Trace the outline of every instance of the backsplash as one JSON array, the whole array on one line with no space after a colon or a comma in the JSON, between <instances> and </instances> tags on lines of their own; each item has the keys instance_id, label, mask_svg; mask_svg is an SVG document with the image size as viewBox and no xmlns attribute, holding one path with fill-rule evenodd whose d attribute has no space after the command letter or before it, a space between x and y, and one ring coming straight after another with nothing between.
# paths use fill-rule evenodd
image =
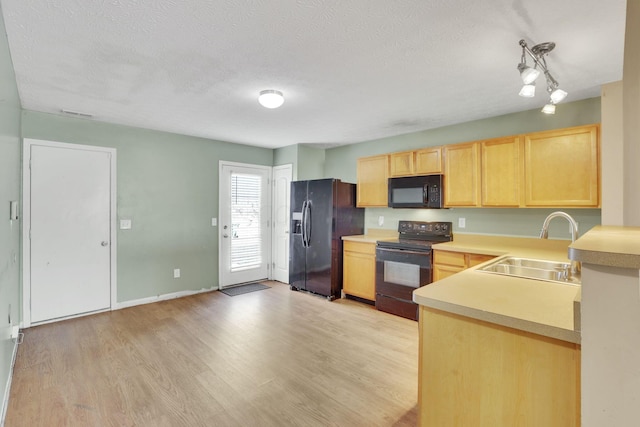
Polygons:
<instances>
[{"instance_id":1,"label":"backsplash","mask_svg":"<svg viewBox=\"0 0 640 427\"><path fill-rule=\"evenodd\" d=\"M453 223L453 233L465 233L514 236L525 237L538 237L544 221L548 214L555 211L563 211L572 216L578 223L580 236L593 227L601 224L601 209L523 208L488 208L412 209L367 208L365 212L365 229L374 228L397 229L399 220L434 221L449 221ZM567 240L571 239L569 224L565 219L555 219L550 223L549 238ZM459 228L459 218L464 218L465 228ZM379 223L379 218L383 216L383 225Z\"/></svg>"}]
</instances>

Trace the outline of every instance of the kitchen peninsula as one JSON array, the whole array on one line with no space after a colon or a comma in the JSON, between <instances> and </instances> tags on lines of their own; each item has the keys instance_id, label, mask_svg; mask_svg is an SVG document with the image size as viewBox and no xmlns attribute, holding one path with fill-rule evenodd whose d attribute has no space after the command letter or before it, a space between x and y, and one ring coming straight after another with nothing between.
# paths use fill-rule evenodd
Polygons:
<instances>
[{"instance_id":1,"label":"kitchen peninsula","mask_svg":"<svg viewBox=\"0 0 640 427\"><path fill-rule=\"evenodd\" d=\"M581 332L584 349L582 356L582 410L583 426L588 427L637 425L640 418L640 408L638 401L640 394L640 370L637 363L640 358L640 294L639 290L640 250L640 227L620 226L595 226L569 247L569 257L582 263L582 298L584 310Z\"/></svg>"},{"instance_id":2,"label":"kitchen peninsula","mask_svg":"<svg viewBox=\"0 0 640 427\"><path fill-rule=\"evenodd\" d=\"M505 426L580 426L580 286L506 276L477 271L477 267L472 267L414 291L414 301L420 305L419 408L420 426L452 425ZM433 250L499 256L505 255L568 262L567 254L570 241L456 234L455 241L434 245Z\"/></svg>"}]
</instances>

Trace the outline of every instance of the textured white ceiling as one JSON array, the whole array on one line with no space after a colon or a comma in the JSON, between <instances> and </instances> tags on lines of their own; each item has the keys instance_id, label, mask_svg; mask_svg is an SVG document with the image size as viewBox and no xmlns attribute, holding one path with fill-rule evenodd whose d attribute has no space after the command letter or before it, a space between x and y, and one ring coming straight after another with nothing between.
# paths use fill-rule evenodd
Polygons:
<instances>
[{"instance_id":1,"label":"textured white ceiling","mask_svg":"<svg viewBox=\"0 0 640 427\"><path fill-rule=\"evenodd\" d=\"M485 1L451 0L0 0L23 109L61 114L63 109L92 114L95 120L272 148L298 143L347 144L541 107L547 101L540 81L536 98L526 99L517 96L521 84L516 68L521 52L518 41L523 38L531 45L554 40L557 48L546 57L549 69L569 95L565 102L598 96L602 84L621 79L626 0L499 0ZM257 103L258 92L264 89L280 89L287 99L281 108L269 111Z\"/></svg>"}]
</instances>

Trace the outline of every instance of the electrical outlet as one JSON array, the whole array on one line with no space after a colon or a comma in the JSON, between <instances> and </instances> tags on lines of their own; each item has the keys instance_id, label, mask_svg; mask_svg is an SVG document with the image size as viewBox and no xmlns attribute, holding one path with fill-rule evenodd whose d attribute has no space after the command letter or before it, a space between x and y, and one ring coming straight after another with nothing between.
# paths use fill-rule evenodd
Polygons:
<instances>
[{"instance_id":1,"label":"electrical outlet","mask_svg":"<svg viewBox=\"0 0 640 427\"><path fill-rule=\"evenodd\" d=\"M181 277L181 273L179 268L177 268L173 270L173 277L175 278L179 278Z\"/></svg>"},{"instance_id":2,"label":"electrical outlet","mask_svg":"<svg viewBox=\"0 0 640 427\"><path fill-rule=\"evenodd\" d=\"M464 218L458 218L458 227L461 228L465 228L466 226L466 219Z\"/></svg>"},{"instance_id":3,"label":"electrical outlet","mask_svg":"<svg viewBox=\"0 0 640 427\"><path fill-rule=\"evenodd\" d=\"M211 226L213 227L217 226L217 218L212 218L211 221Z\"/></svg>"},{"instance_id":4,"label":"electrical outlet","mask_svg":"<svg viewBox=\"0 0 640 427\"><path fill-rule=\"evenodd\" d=\"M383 226L384 224L384 216L379 216L378 219L378 226Z\"/></svg>"}]
</instances>

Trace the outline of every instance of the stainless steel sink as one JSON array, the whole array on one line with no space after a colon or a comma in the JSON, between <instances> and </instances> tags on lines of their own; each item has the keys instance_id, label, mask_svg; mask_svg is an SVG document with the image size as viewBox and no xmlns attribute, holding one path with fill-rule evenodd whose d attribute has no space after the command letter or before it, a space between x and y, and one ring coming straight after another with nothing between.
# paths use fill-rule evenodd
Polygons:
<instances>
[{"instance_id":1,"label":"stainless steel sink","mask_svg":"<svg viewBox=\"0 0 640 427\"><path fill-rule=\"evenodd\" d=\"M570 263L524 258L510 257L500 258L478 269L477 271L496 274L506 275L524 278L555 282L574 285L579 285L581 281L579 276L571 273L571 267Z\"/></svg>"}]
</instances>

